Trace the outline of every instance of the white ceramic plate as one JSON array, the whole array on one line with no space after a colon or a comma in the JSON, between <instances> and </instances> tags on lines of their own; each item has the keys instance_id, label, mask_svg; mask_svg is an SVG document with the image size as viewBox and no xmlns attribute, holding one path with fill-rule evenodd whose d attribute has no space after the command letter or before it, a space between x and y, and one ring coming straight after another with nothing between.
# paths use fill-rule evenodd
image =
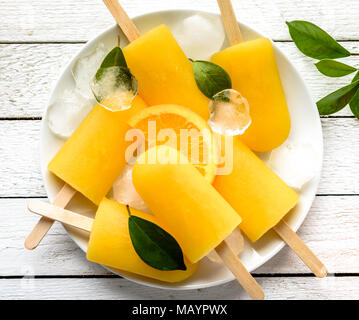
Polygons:
<instances>
[{"instance_id":1,"label":"white ceramic plate","mask_svg":"<svg viewBox=\"0 0 359 320\"><path fill-rule=\"evenodd\" d=\"M312 165L318 167L317 174L300 192L301 199L295 209L287 216L286 220L294 230L298 229L307 215L315 196L319 181L322 161L322 134L320 121L316 106L313 102L309 92L300 75L292 64L274 44L274 50L291 115L292 125L289 140L297 142L309 142L318 153ZM116 273L138 283L154 287L177 289L192 289L203 288L222 284L234 279L233 275L222 265L211 262L205 258L194 276L184 282L176 284L169 284L120 271L111 270ZM88 54L93 50L100 41L110 50L117 44L118 26L113 26L86 44L64 69L55 85L50 97L49 105L59 97L66 88L72 88L74 83L71 73L71 69L78 57ZM284 243L271 231L254 244L247 241L244 252L239 256L249 271L253 271L270 259L283 248ZM52 201L63 184L47 171L47 164L65 141L54 136L49 130L46 123L45 113L42 123L41 138L41 166L47 193ZM171 29L176 22L194 14L209 15L213 18L220 20L220 16L211 13L183 10L174 10L152 13L140 16L133 20L142 34L155 26L164 23ZM88 200L78 194L70 205L70 209L93 217L96 208ZM74 228L67 227L70 236L82 250L86 253L89 235ZM250 40L263 36L244 24L240 24L241 29L245 40ZM126 45L125 36L121 33L121 45ZM228 42L224 42L224 47L228 46Z\"/></svg>"}]
</instances>

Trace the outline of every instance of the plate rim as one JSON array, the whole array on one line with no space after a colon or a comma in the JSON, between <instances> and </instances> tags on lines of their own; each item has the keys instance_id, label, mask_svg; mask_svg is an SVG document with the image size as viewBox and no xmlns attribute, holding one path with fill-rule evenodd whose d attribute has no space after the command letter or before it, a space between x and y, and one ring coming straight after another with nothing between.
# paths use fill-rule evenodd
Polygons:
<instances>
[{"instance_id":1,"label":"plate rim","mask_svg":"<svg viewBox=\"0 0 359 320\"><path fill-rule=\"evenodd\" d=\"M309 207L305 215L299 217L290 224L292 228L295 232L299 229L309 213L316 195L320 181L323 165L323 155L324 151L322 127L319 114L314 102L313 97L309 89L300 73L296 67L270 37L268 37L263 33L258 31L247 24L237 19L239 25L260 36L268 38L276 49L281 53L282 57L293 69L296 76L305 90L305 94L310 98L311 104L315 112L315 120L318 124L320 128L320 149L317 154L320 159L317 176L317 180L314 186L315 193L308 199ZM44 126L46 126L46 115L48 107L60 80L64 75L69 67L80 57L82 52L96 43L100 37L106 33L111 32L114 28L121 32L117 24L115 22L113 25L102 30L80 47L60 71L50 91L46 106L42 114L40 133L40 157L41 173L45 190L49 200L52 202L54 198L49 190L49 186L46 177L46 169L48 167L43 165L44 154L43 145ZM234 275L227 279L219 280L204 284L187 284L184 286L174 283L150 282L146 280L146 277L136 275L136 278L128 272L121 273L107 266L102 265L105 269L130 281L153 288L179 291L188 290L203 289L225 284L236 279ZM165 9L163 10L156 10L132 16L131 19L142 18L148 17L154 14L171 14L175 13L190 14L199 14L203 13L213 15L219 17L219 13L207 10L177 9ZM252 272L273 258L285 246L285 242L280 239L280 241L264 261L259 261L256 265L248 271ZM75 238L74 234L63 224L61 223L69 236L82 251L86 254L86 250L82 246Z\"/></svg>"}]
</instances>

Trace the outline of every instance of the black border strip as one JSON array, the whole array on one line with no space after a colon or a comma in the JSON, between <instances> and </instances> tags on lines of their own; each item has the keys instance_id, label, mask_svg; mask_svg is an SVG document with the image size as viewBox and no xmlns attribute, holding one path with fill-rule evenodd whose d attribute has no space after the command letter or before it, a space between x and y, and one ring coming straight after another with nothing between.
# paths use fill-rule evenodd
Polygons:
<instances>
[{"instance_id":1,"label":"black border strip","mask_svg":"<svg viewBox=\"0 0 359 320\"><path fill-rule=\"evenodd\" d=\"M106 275L34 275L36 276L22 275L0 276L0 280L11 280L31 278L32 279L125 279L122 277L117 275L111 274ZM252 273L255 278L315 278L315 275L311 273L264 273L260 274ZM359 273L329 273L326 277L359 277Z\"/></svg>"}]
</instances>

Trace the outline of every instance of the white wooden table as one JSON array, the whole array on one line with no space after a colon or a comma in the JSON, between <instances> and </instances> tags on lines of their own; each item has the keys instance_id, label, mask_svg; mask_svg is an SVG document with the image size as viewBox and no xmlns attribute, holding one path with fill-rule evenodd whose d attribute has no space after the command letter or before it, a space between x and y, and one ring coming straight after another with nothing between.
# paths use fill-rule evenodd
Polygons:
<instances>
[{"instance_id":1,"label":"white wooden table","mask_svg":"<svg viewBox=\"0 0 359 320\"><path fill-rule=\"evenodd\" d=\"M114 22L101 0L53 0L0 0L0 247L0 299L150 299L230 299L247 298L236 282L209 289L179 292L153 289L135 284L110 274L101 267L87 261L84 254L72 241L60 225L56 224L37 250L30 252L23 248L24 239L38 218L28 213L24 206L29 198L46 198L39 167L39 132L42 113L46 105L50 89L59 74L60 69L85 42ZM359 299L359 122L346 109L333 116L322 118L325 152L323 173L317 196L311 211L298 233L321 258L331 272L326 279L316 279L300 261L286 248L254 273L269 299ZM314 22L329 32L352 52L359 52L359 0L232 0L237 14L242 21L254 26L275 40L301 72L316 100L348 81L344 78L330 79L319 75L310 59L303 57L291 41L285 24L286 20L302 19ZM172 8L218 10L216 0L122 0L121 2L131 16L156 10ZM359 66L358 56L345 61Z\"/></svg>"}]
</instances>

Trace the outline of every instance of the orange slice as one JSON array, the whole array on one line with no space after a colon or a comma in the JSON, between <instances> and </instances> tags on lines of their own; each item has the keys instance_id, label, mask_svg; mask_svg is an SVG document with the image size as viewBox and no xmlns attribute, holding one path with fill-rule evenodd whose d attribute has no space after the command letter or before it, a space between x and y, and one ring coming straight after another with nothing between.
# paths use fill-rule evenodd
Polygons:
<instances>
[{"instance_id":1,"label":"orange slice","mask_svg":"<svg viewBox=\"0 0 359 320\"><path fill-rule=\"evenodd\" d=\"M187 156L191 163L198 169L208 182L212 183L216 173L217 154L217 150L211 130L204 119L189 109L179 105L165 104L146 108L141 111L130 118L128 123L132 128L139 129L143 134L146 140L146 147L153 146L153 140L158 145L165 144L178 150L183 154Z\"/></svg>"}]
</instances>

